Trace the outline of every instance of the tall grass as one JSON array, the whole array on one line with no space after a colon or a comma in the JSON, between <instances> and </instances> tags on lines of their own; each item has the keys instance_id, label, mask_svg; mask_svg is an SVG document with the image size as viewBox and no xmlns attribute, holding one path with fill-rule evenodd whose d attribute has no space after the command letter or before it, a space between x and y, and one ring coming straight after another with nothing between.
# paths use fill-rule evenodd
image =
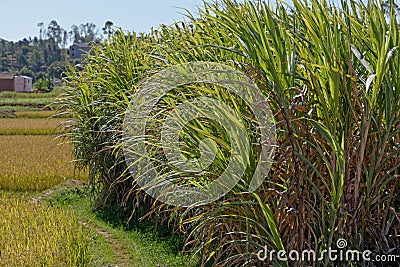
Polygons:
<instances>
[{"instance_id":1,"label":"tall grass","mask_svg":"<svg viewBox=\"0 0 400 267\"><path fill-rule=\"evenodd\" d=\"M131 95L144 72L156 69L155 61L150 55L154 47L150 46L150 37L146 36L137 37L134 33L125 34L123 31L119 31L103 44L94 48L91 56L87 57L83 71L73 66L68 69L69 83L59 101L60 109L70 113L74 117L66 124L67 130L71 130L67 135L73 146L73 152L77 160L77 165L89 167L91 184L94 191L102 192L99 199L99 204L111 201L123 202L129 193L131 182L118 178L126 172L126 166L121 149L115 149L121 146L122 126L125 111L129 105Z\"/></svg>"},{"instance_id":2,"label":"tall grass","mask_svg":"<svg viewBox=\"0 0 400 267\"><path fill-rule=\"evenodd\" d=\"M130 33L116 32L110 40L94 49L81 70L71 68L69 75L70 85L59 102L74 115L68 134L74 145L75 156L84 165L90 166L93 187L102 189L101 200L121 203L133 211L148 209L148 215L159 214L178 229L187 233L186 250L201 253L203 265L250 266L268 264L257 259L257 252L266 247L270 250L313 250L317 252L336 247L336 240L346 238L349 248L359 251L370 250L375 254L399 254L399 231L400 227L399 200L399 173L400 89L399 78L400 57L397 50L399 43L399 27L393 1L386 10L380 1L342 1L340 8L325 1L294 0L292 7L280 1L273 6L261 1L240 3L227 0L205 4L200 8L198 17L188 14L189 24L181 23L163 27L139 38ZM261 89L273 112L275 119L277 146L271 171L265 174L266 180L256 192L249 192L241 182L228 194L217 202L199 207L175 208L154 201L142 192L128 172L122 156L122 125L124 114L141 82L158 70L166 67L192 61L209 61L227 64L247 74ZM157 111L163 111L164 116L181 101L205 94L227 102L244 118L250 117L244 104L217 88L208 89L199 84L178 89L158 103ZM196 146L206 131L214 131L217 127L210 127L206 121L195 121L195 127L186 128L188 142ZM319 262L283 262L274 257L269 263L278 266L314 264L322 266L344 264L326 259ZM221 157L212 172L206 172L204 179L212 179L227 166L227 158ZM255 163L246 171L251 175L259 157L255 152L249 154L249 161ZM159 130L149 131L154 139L159 138ZM219 131L222 140L230 139L224 131ZM187 152L196 158L196 148ZM250 131L252 138L257 138L257 133ZM162 153L154 159L163 160ZM249 130L253 121L249 119Z\"/></svg>"}]
</instances>

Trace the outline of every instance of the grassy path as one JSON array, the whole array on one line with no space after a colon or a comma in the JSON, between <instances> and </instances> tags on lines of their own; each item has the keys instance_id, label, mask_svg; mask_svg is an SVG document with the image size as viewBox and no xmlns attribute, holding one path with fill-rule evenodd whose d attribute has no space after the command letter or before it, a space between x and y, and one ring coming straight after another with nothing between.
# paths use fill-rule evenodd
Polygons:
<instances>
[{"instance_id":1,"label":"grassy path","mask_svg":"<svg viewBox=\"0 0 400 267\"><path fill-rule=\"evenodd\" d=\"M172 240L158 237L153 229L137 230L134 229L128 230L122 223L118 225L107 220L92 210L90 199L86 194L85 183L81 181L70 180L53 188L42 192L38 195L31 198L32 202L37 203L41 201L46 201L52 206L61 206L73 211L78 217L82 225L93 233L93 242L91 250L93 257L93 262L92 266L103 266L134 267L157 266L182 266L182 257L176 250L177 244ZM113 217L113 215L108 216Z\"/></svg>"},{"instance_id":2,"label":"grassy path","mask_svg":"<svg viewBox=\"0 0 400 267\"><path fill-rule=\"evenodd\" d=\"M104 262L101 265L103 266L132 267L132 261L130 256L126 249L126 245L122 242L105 227L97 225L87 218L81 214L80 216L80 224L86 228L94 232L103 237L112 252L112 255L108 255L108 259L104 261L108 261L112 260L112 262ZM76 180L68 180L67 182L45 191L36 196L31 198L32 203L38 203L42 201L49 201L55 195L77 188L84 186L84 182ZM95 261L96 267L100 263Z\"/></svg>"},{"instance_id":3,"label":"grassy path","mask_svg":"<svg viewBox=\"0 0 400 267\"><path fill-rule=\"evenodd\" d=\"M105 239L113 254L112 257L114 259L111 264L106 264L106 266L130 267L132 267L132 260L128 252L125 244L119 240L116 236L109 232L105 228L101 228L97 226L93 225L89 222L87 222L81 221L81 224L100 235Z\"/></svg>"}]
</instances>

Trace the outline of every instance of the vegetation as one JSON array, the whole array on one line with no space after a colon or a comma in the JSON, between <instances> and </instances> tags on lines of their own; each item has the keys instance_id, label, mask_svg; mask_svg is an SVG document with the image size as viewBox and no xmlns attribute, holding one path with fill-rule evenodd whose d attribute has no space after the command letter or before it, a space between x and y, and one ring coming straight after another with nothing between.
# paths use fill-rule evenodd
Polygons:
<instances>
[{"instance_id":1,"label":"vegetation","mask_svg":"<svg viewBox=\"0 0 400 267\"><path fill-rule=\"evenodd\" d=\"M117 203L129 209L132 214L146 214L146 219L157 213L167 222L187 235L185 250L199 252L202 265L252 266L267 264L257 260L256 253L265 247L270 251L283 249L287 251L312 249L318 252L334 247L339 238L347 239L348 248L360 251L369 249L375 254L399 254L400 160L399 156L400 94L399 74L400 58L398 51L400 27L396 15L393 1L384 7L380 1L342 1L340 8L325 1L309 0L295 0L292 8L281 2L272 8L268 3L246 1L242 4L228 0L206 3L199 10L199 18L188 14L189 23L179 23L161 28L139 38L133 33L116 32L103 44L97 46L84 64L83 71L72 68L68 72L69 85L60 101L63 108L69 110L74 117L70 122L70 130L66 135L72 140L74 154L79 164L90 167L91 186L100 193L99 204L110 205ZM247 74L263 92L275 115L277 146L271 171L265 174L266 180L256 192L248 192L246 185L259 158L256 153L249 155L249 167L241 182L227 195L215 203L199 207L175 208L148 198L129 174L122 152L122 128L125 111L135 99L135 92L142 81L158 70L173 65L192 61L209 61L227 64ZM171 96L160 101L154 114L168 112L178 104L174 99L189 99L204 93L229 102L228 96L216 88L209 90L201 85L192 85L173 92ZM183 130L188 135L181 135L194 147L187 153L196 158L195 148L205 131L213 131L206 122L196 121L199 132ZM223 171L229 159L223 153L214 166L221 169L205 172L204 180L212 180L215 174ZM165 160L146 138L147 146L160 166L167 166ZM148 133L151 140L159 138L155 123ZM314 264L322 266L343 264L325 259ZM239 114L246 114L247 108L239 103L233 106ZM292 265L274 258L269 264L280 266ZM220 131L221 139L229 146L229 136ZM254 141L258 133L249 131ZM313 263L298 261L299 266Z\"/></svg>"},{"instance_id":2,"label":"vegetation","mask_svg":"<svg viewBox=\"0 0 400 267\"><path fill-rule=\"evenodd\" d=\"M60 77L60 73L61 62L65 60L63 55L67 51L63 51L52 38L40 40L37 37L32 40L25 39L15 43L2 40L0 40L0 72L6 72L15 74L26 75L35 78L35 80L49 75L57 77Z\"/></svg>"},{"instance_id":3,"label":"vegetation","mask_svg":"<svg viewBox=\"0 0 400 267\"><path fill-rule=\"evenodd\" d=\"M123 218L127 219L127 215L119 206L108 207L104 209L99 209L93 212L90 197L86 190L81 187L74 187L69 189L64 189L58 190L45 199L51 205L64 207L73 211L81 220L85 222L86 227L93 229L101 229L105 236L97 233L90 248L90 252L93 257L93 266L108 266L119 261L120 266L181 266L182 258L179 245L183 242L182 236L171 233L167 227L163 227L157 228L146 221L134 220L129 224L126 224ZM102 238L114 240L119 242L110 245L117 247L120 251L110 251L108 253L106 248L99 246L107 244L107 240L97 240ZM125 252L125 255L118 254L118 252Z\"/></svg>"},{"instance_id":4,"label":"vegetation","mask_svg":"<svg viewBox=\"0 0 400 267\"><path fill-rule=\"evenodd\" d=\"M41 119L48 118L46 119L53 118L69 118L71 117L67 114L58 114L61 112L53 110L55 111L18 111L14 112L14 115L18 118L25 118L36 119L43 118Z\"/></svg>"},{"instance_id":5,"label":"vegetation","mask_svg":"<svg viewBox=\"0 0 400 267\"><path fill-rule=\"evenodd\" d=\"M40 105L39 106L31 105L24 105L21 104L17 105L8 105L0 106L0 117L5 118L15 117L14 111L15 112L24 112L41 111L45 109L47 109Z\"/></svg>"},{"instance_id":6,"label":"vegetation","mask_svg":"<svg viewBox=\"0 0 400 267\"><path fill-rule=\"evenodd\" d=\"M38 115L39 118L32 119L30 118L18 118L4 119L0 119L1 128L0 129L0 135L53 135L57 134L61 132L61 125L66 119L56 119L40 118L40 115Z\"/></svg>"},{"instance_id":7,"label":"vegetation","mask_svg":"<svg viewBox=\"0 0 400 267\"><path fill-rule=\"evenodd\" d=\"M0 162L0 190L34 191L47 189L69 179L77 179L86 180L87 172L76 170L74 165L71 145L67 144L59 145L64 141L56 136L61 132L62 123L68 118L47 118L54 115L55 111L36 111L14 112L16 106L10 106L9 110L2 112L5 118L0 118L0 144L2 155ZM4 92L0 93L0 101L5 100L13 100L15 105L19 105L25 100L30 100L34 103L42 103L43 99L50 103L54 102L57 91L50 93L32 93L32 94L9 92Z\"/></svg>"},{"instance_id":8,"label":"vegetation","mask_svg":"<svg viewBox=\"0 0 400 267\"><path fill-rule=\"evenodd\" d=\"M25 197L15 197L0 192L0 204L2 208L2 215L0 219L0 266L88 266L91 260L88 251L90 244L90 233L80 225L77 217L72 213L56 207L50 208L45 204L35 204L31 202Z\"/></svg>"},{"instance_id":9,"label":"vegetation","mask_svg":"<svg viewBox=\"0 0 400 267\"><path fill-rule=\"evenodd\" d=\"M0 93L0 99L33 99L40 98L45 99L43 98L54 99L59 93L59 91L55 91L50 93L43 94L45 93L29 93L17 92L5 91Z\"/></svg>"},{"instance_id":10,"label":"vegetation","mask_svg":"<svg viewBox=\"0 0 400 267\"><path fill-rule=\"evenodd\" d=\"M47 105L51 104L51 99L50 99L46 97L44 98L27 98L19 99L17 103L16 100L11 98L5 99L1 99L0 101L0 105L3 106L14 106L18 105L27 106L36 106L43 107Z\"/></svg>"},{"instance_id":11,"label":"vegetation","mask_svg":"<svg viewBox=\"0 0 400 267\"><path fill-rule=\"evenodd\" d=\"M24 136L18 135L5 135L0 137L0 144L2 149L2 153L0 169L0 190L17 190L21 191L38 190L43 190L51 187L69 179L80 179L85 180L85 172L76 170L72 161L71 147L68 145L59 146L60 140L56 136L50 135L42 135L36 136L28 135Z\"/></svg>"},{"instance_id":12,"label":"vegetation","mask_svg":"<svg viewBox=\"0 0 400 267\"><path fill-rule=\"evenodd\" d=\"M17 117L16 112L26 112L49 111L57 108L53 105L55 98L59 95L61 88L56 88L53 92L49 93L40 93L36 92L34 93L30 93L8 92L9 91L0 92L0 110L4 115L0 115L0 118ZM44 113L33 113L36 114L46 114Z\"/></svg>"},{"instance_id":13,"label":"vegetation","mask_svg":"<svg viewBox=\"0 0 400 267\"><path fill-rule=\"evenodd\" d=\"M39 36L25 38L17 42L0 39L0 73L10 73L20 75L26 75L34 78L35 87L45 90L53 90L53 78L61 78L66 64L70 62L75 64L81 61L78 59L72 60L68 54L67 45L71 43L98 42L103 38L101 33L94 23L89 22L78 25L73 25L70 30L66 30L53 19L46 28L43 22L38 23L39 31ZM112 21L107 21L103 29L105 35L111 31L113 25Z\"/></svg>"},{"instance_id":14,"label":"vegetation","mask_svg":"<svg viewBox=\"0 0 400 267\"><path fill-rule=\"evenodd\" d=\"M24 111L15 111L17 106L11 106L0 114L13 118L0 119L0 147L3 154L0 160L0 203L2 207L2 218L0 218L0 266L7 266L151 266L162 265L179 266L181 261L180 245L184 242L180 235L172 235L166 227L161 230L137 220L134 225L126 225L121 209L116 207L93 211L91 199L86 188L87 172L75 169L71 152L73 148L68 144L59 145L69 140L57 138L62 123L70 118L54 118L59 111L34 110ZM29 94L8 92L0 93L0 99L13 99L17 105L22 100L44 98L53 103L57 92Z\"/></svg>"}]
</instances>

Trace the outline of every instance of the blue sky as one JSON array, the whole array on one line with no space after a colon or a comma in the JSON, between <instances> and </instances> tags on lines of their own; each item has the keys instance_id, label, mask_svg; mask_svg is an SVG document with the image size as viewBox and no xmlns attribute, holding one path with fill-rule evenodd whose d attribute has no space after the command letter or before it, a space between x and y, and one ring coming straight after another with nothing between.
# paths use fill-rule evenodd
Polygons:
<instances>
[{"instance_id":1,"label":"blue sky","mask_svg":"<svg viewBox=\"0 0 400 267\"><path fill-rule=\"evenodd\" d=\"M78 25L82 23L91 22L95 23L98 29L102 28L107 20L113 21L115 26L121 27L125 30L140 32L147 32L150 28L158 25L162 23L167 24L171 23L175 20L182 20L184 11L177 7L186 8L195 13L198 6L202 4L202 0L108 0L110 1L100 0L96 1L90 0L16 0L1 0L0 7L1 12L0 19L0 38L8 40L16 41L26 37L39 36L39 29L37 25L39 22L43 22L46 28L50 21L54 19L65 29L69 30L73 24Z\"/></svg>"},{"instance_id":2,"label":"blue sky","mask_svg":"<svg viewBox=\"0 0 400 267\"><path fill-rule=\"evenodd\" d=\"M202 6L204 0L96 0L1 0L0 5L0 38L11 41L16 41L30 37L39 36L39 30L38 23L43 21L45 28L49 24L51 20L55 20L65 29L70 31L73 24L78 25L89 22L94 23L100 31L106 21L111 20L115 26L120 27L127 31L144 32L148 32L151 27L157 27L160 23L169 24L183 19L185 11L180 8L185 8L195 14L198 6ZM331 0L336 3L341 2L338 0ZM205 0L209 2L213 2L216 0ZM274 2L277 0L263 0ZM289 4L292 0L286 0ZM237 0L239 3L243 0Z\"/></svg>"}]
</instances>

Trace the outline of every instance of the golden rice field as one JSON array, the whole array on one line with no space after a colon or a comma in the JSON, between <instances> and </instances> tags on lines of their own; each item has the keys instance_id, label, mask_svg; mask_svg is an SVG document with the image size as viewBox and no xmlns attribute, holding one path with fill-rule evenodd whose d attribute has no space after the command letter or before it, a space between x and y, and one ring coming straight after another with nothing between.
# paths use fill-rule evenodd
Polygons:
<instances>
[{"instance_id":1,"label":"golden rice field","mask_svg":"<svg viewBox=\"0 0 400 267\"><path fill-rule=\"evenodd\" d=\"M75 179L86 180L86 174L75 170L71 150L71 146L67 144L63 145L58 145L62 140L58 139L53 135L4 135L0 137L0 150L2 155L0 159L0 190L19 190L23 191L36 190L44 190L60 183L68 179Z\"/></svg>"},{"instance_id":2,"label":"golden rice field","mask_svg":"<svg viewBox=\"0 0 400 267\"><path fill-rule=\"evenodd\" d=\"M86 266L90 261L90 257L88 251L90 243L90 233L81 226L77 217L72 213L57 207L48 207L48 205L39 203L33 203L23 196L16 197L0 192L0 203L1 207L0 226L0 266L78 266Z\"/></svg>"},{"instance_id":3,"label":"golden rice field","mask_svg":"<svg viewBox=\"0 0 400 267\"><path fill-rule=\"evenodd\" d=\"M63 114L59 115L60 113L59 111L49 110L42 110L40 111L18 111L14 112L17 118L48 118L54 116L58 118L58 117L67 118L71 116L66 114L62 115Z\"/></svg>"},{"instance_id":4,"label":"golden rice field","mask_svg":"<svg viewBox=\"0 0 400 267\"><path fill-rule=\"evenodd\" d=\"M91 262L91 257L89 252L91 241L90 237L92 233L83 228L75 214L61 207L51 206L45 202L31 201L24 192L48 189L68 179L86 180L87 174L75 170L72 155L72 148L70 144L59 145L64 141L56 137L61 131L60 125L66 118L48 118L57 114L57 111L49 111L45 110L37 111L16 111L19 106L13 106L7 112L17 118L0 118L0 203L1 207L0 226L0 266L88 266ZM34 101L38 100L30 95L10 94L1 94L0 100L11 100L19 103L23 101ZM47 101L53 101L49 97Z\"/></svg>"},{"instance_id":5,"label":"golden rice field","mask_svg":"<svg viewBox=\"0 0 400 267\"><path fill-rule=\"evenodd\" d=\"M54 118L50 119L44 118L37 118L33 119L29 118L0 118L0 135L46 135L57 134L61 132L61 126L60 128L61 123L65 121L65 118Z\"/></svg>"}]
</instances>

